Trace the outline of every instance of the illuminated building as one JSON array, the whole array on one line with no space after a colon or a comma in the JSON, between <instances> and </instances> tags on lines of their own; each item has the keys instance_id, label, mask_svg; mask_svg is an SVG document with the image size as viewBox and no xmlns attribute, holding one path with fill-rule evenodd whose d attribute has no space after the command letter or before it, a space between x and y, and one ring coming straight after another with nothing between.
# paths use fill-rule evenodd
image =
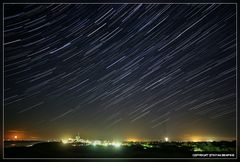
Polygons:
<instances>
[{"instance_id":1,"label":"illuminated building","mask_svg":"<svg viewBox=\"0 0 240 162\"><path fill-rule=\"evenodd\" d=\"M81 142L82 141L79 135L79 132L78 134L75 138L76 143L77 142Z\"/></svg>"}]
</instances>

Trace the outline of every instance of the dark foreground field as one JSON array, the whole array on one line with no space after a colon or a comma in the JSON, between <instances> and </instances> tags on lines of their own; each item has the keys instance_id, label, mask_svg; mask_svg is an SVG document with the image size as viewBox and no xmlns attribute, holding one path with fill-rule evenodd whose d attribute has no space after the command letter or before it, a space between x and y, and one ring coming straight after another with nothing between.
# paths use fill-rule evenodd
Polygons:
<instances>
[{"instance_id":1,"label":"dark foreground field","mask_svg":"<svg viewBox=\"0 0 240 162\"><path fill-rule=\"evenodd\" d=\"M15 147L5 148L4 151L5 158L193 158L193 155L197 153L202 154L231 154L235 156L234 147L232 149L223 151L210 151L194 152L194 148L190 145L185 146L179 145L173 143L161 144L157 147L147 148L140 145L123 146L119 147L109 146L95 146L91 145L85 146L73 146L70 144L64 144L60 142L48 142L44 143L39 143L34 145L30 147ZM232 156L227 158L233 158ZM222 157L225 158L227 157Z\"/></svg>"}]
</instances>

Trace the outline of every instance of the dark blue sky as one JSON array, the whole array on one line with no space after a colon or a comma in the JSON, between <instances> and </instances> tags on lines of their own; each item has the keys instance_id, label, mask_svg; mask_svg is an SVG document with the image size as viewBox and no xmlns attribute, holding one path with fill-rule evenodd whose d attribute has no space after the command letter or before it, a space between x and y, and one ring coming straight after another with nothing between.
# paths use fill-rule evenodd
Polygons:
<instances>
[{"instance_id":1,"label":"dark blue sky","mask_svg":"<svg viewBox=\"0 0 240 162\"><path fill-rule=\"evenodd\" d=\"M187 139L197 136L207 139L234 139L236 123L236 8L234 4L171 4L64 4L36 4L32 5L22 4L4 4L4 114L5 131L6 137L13 132L24 134L22 138L60 138L64 136L74 136L78 131L83 138L125 139L131 137L136 137L144 139L160 139L167 135L172 139Z\"/></svg>"}]
</instances>

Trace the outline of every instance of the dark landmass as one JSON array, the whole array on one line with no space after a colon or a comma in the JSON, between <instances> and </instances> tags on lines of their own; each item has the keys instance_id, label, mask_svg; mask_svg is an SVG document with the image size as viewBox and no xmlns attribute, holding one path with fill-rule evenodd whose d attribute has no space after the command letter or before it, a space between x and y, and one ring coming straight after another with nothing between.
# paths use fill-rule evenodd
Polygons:
<instances>
[{"instance_id":1,"label":"dark landmass","mask_svg":"<svg viewBox=\"0 0 240 162\"><path fill-rule=\"evenodd\" d=\"M209 157L212 158L235 158L236 148L235 149L236 144L234 140L233 142L162 142L132 143L128 143L120 147L108 146L102 146L98 145L96 146L90 145L86 145L82 143L74 144L64 144L61 142L50 142L38 143L28 147L9 147L4 149L5 158L210 158L206 157L192 156L195 154L203 154L208 155L210 154L221 155L221 157Z\"/></svg>"},{"instance_id":2,"label":"dark landmass","mask_svg":"<svg viewBox=\"0 0 240 162\"><path fill-rule=\"evenodd\" d=\"M27 140L15 141L7 140L9 141L4 141L4 146L5 148L14 147L29 147L34 145L38 143L43 143L46 141L31 140Z\"/></svg>"}]
</instances>

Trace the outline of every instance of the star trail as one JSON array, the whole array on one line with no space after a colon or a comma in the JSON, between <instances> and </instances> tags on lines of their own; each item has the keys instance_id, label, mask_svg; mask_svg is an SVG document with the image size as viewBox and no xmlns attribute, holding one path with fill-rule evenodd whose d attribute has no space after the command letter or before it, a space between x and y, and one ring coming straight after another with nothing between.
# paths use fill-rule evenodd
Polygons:
<instances>
[{"instance_id":1,"label":"star trail","mask_svg":"<svg viewBox=\"0 0 240 162\"><path fill-rule=\"evenodd\" d=\"M34 136L44 139L76 134L78 132L86 138L112 138L125 139L131 137L150 139L157 139L167 136L177 140L192 135L213 137L217 139L235 139L236 129L236 6L232 4L4 4L4 116L5 136L10 132L18 131L25 132L27 138Z\"/></svg>"}]
</instances>

